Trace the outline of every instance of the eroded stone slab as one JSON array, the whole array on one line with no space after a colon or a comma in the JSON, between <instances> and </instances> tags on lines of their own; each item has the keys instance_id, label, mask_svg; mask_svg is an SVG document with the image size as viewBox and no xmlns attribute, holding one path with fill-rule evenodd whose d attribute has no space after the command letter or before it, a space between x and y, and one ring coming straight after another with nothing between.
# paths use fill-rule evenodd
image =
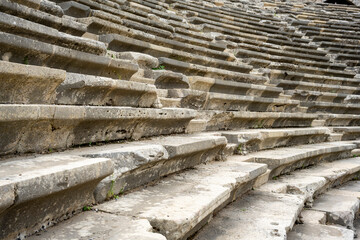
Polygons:
<instances>
[{"instance_id":1,"label":"eroded stone slab","mask_svg":"<svg viewBox=\"0 0 360 240\"><path fill-rule=\"evenodd\" d=\"M166 238L160 234L153 232L153 229L147 220L143 219L137 219L130 217L119 216L112 214L102 212L89 211L80 214L50 229L46 230L46 232L40 232L27 239L38 240L46 240L81 239L107 239L111 240L124 239L153 240L166 240Z\"/></svg>"},{"instance_id":2,"label":"eroded stone slab","mask_svg":"<svg viewBox=\"0 0 360 240\"><path fill-rule=\"evenodd\" d=\"M252 185L252 180L266 171L266 165L250 163L234 162L214 162L198 166L191 170L167 178L161 181L156 185L127 195L115 201L108 202L100 205L99 210L125 216L135 216L148 219L153 227L157 229L169 239L184 239L188 237L193 230L206 223L213 212L230 202L236 197L250 189Z\"/></svg>"},{"instance_id":3,"label":"eroded stone slab","mask_svg":"<svg viewBox=\"0 0 360 240\"><path fill-rule=\"evenodd\" d=\"M351 230L344 228L335 226L315 224L299 224L294 227L293 231L289 233L288 240L353 240L354 238L354 232Z\"/></svg>"},{"instance_id":4,"label":"eroded stone slab","mask_svg":"<svg viewBox=\"0 0 360 240\"><path fill-rule=\"evenodd\" d=\"M211 222L200 231L194 239L199 240L229 240L242 239L246 240L251 239L281 239L285 240L287 232L292 228L298 215L302 209L305 198L298 196L286 194L277 194L255 190L244 196L228 206L217 214Z\"/></svg>"}]
</instances>

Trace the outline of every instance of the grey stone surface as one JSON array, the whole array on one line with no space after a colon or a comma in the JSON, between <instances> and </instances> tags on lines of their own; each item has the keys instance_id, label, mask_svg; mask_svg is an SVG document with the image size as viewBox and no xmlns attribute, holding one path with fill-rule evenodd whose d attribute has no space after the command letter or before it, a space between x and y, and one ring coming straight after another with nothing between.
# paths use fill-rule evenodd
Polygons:
<instances>
[{"instance_id":1,"label":"grey stone surface","mask_svg":"<svg viewBox=\"0 0 360 240\"><path fill-rule=\"evenodd\" d=\"M291 229L294 224L296 219L302 208L304 203L304 197L286 194L277 194L255 190L231 204L217 214L211 222L200 231L194 239L198 240L207 239L205 240L218 239L226 240L245 239L286 239L287 232Z\"/></svg>"},{"instance_id":2,"label":"grey stone surface","mask_svg":"<svg viewBox=\"0 0 360 240\"><path fill-rule=\"evenodd\" d=\"M357 147L355 146L357 145L346 142L331 142L327 143L322 143L307 145L301 145L293 147L287 148L282 148L271 150L263 151L255 153L248 155L254 157L256 163L257 162L266 163L272 171L270 177L276 176L282 174L289 172L297 168L302 168L311 165L319 163L325 161L330 161L342 158L350 157L351 150Z\"/></svg>"},{"instance_id":3,"label":"grey stone surface","mask_svg":"<svg viewBox=\"0 0 360 240\"><path fill-rule=\"evenodd\" d=\"M360 163L359 158L351 158L349 159L339 160L332 162L321 163L307 169L292 172L288 175L284 175L277 178L260 187L261 190L281 193L298 194L304 195L306 197L307 205L311 206L314 198L318 195L324 192L329 188L342 184L350 179L355 178L359 175L360 167Z\"/></svg>"},{"instance_id":4,"label":"grey stone surface","mask_svg":"<svg viewBox=\"0 0 360 240\"><path fill-rule=\"evenodd\" d=\"M0 53L2 57L6 54L11 54L9 61L34 65L38 65L63 69L67 71L72 72L109 77L117 79L128 80L134 73L138 71L138 66L131 63L125 60L111 59L103 56L99 56L50 44L26 38L11 34L0 32L0 38L2 46Z\"/></svg>"},{"instance_id":5,"label":"grey stone surface","mask_svg":"<svg viewBox=\"0 0 360 240\"><path fill-rule=\"evenodd\" d=\"M214 212L219 210L226 204L232 201L237 196L250 189L252 180L262 173L266 171L266 165L249 163L235 162L223 162L216 162L198 166L191 170L167 178L161 181L156 185L127 195L117 200L99 205L99 210L108 212L124 216L135 216L148 219L151 225L157 229L169 239L185 239L192 234L192 230L196 229L200 226L205 224Z\"/></svg>"},{"instance_id":6,"label":"grey stone surface","mask_svg":"<svg viewBox=\"0 0 360 240\"><path fill-rule=\"evenodd\" d=\"M320 127L313 128L297 128L275 129L251 129L235 131L226 131L221 134L226 137L230 143L238 144L238 154L244 154L252 151L256 151L278 147L282 147L296 145L316 143L325 141L328 137L330 132L328 128Z\"/></svg>"},{"instance_id":7,"label":"grey stone surface","mask_svg":"<svg viewBox=\"0 0 360 240\"><path fill-rule=\"evenodd\" d=\"M110 78L88 75L72 73L67 73L66 78L56 90L56 98L54 102L57 104L66 105L84 105L107 106L120 106L143 107L153 107L157 106L157 94L154 86L152 85L130 81L116 80Z\"/></svg>"},{"instance_id":8,"label":"grey stone surface","mask_svg":"<svg viewBox=\"0 0 360 240\"><path fill-rule=\"evenodd\" d=\"M24 236L32 234L40 228L50 226L62 219L85 206L95 202L93 192L97 184L104 178L113 172L113 164L110 159L100 158L95 159L85 158L67 155L53 155L34 158L22 158L15 160L4 160L0 162L0 176L2 197L0 218L0 237L4 239L13 239L19 236Z\"/></svg>"},{"instance_id":9,"label":"grey stone surface","mask_svg":"<svg viewBox=\"0 0 360 240\"><path fill-rule=\"evenodd\" d=\"M296 225L293 230L294 231L290 232L287 239L290 240L353 240L354 238L354 232L351 230L344 228L328 225L322 225L316 224L318 225L306 224L302 224L300 225Z\"/></svg>"},{"instance_id":10,"label":"grey stone surface","mask_svg":"<svg viewBox=\"0 0 360 240\"><path fill-rule=\"evenodd\" d=\"M87 144L99 141L108 141L118 139L137 139L145 137L178 133L184 133L187 125L196 115L194 111L187 109L160 109L117 107L73 106L51 105L26 105L4 104L0 106L0 129L4 137L1 142L0 152L4 154L18 152L40 152L49 149L59 149L66 148L73 145Z\"/></svg>"},{"instance_id":11,"label":"grey stone surface","mask_svg":"<svg viewBox=\"0 0 360 240\"><path fill-rule=\"evenodd\" d=\"M55 100L55 89L66 79L66 72L63 70L54 69L43 67L23 65L23 64L12 63L5 61L0 61L0 85L2 90L0 94L0 101L2 104L11 103L23 104L50 103Z\"/></svg>"},{"instance_id":12,"label":"grey stone surface","mask_svg":"<svg viewBox=\"0 0 360 240\"><path fill-rule=\"evenodd\" d=\"M116 216L116 215L101 212L89 211L78 215L48 230L37 234L27 239L38 240L51 240L78 239L109 239L107 240L126 239L151 240L165 240L166 238L160 234L153 232L153 229L147 220L143 219L135 219L131 217Z\"/></svg>"},{"instance_id":13,"label":"grey stone surface","mask_svg":"<svg viewBox=\"0 0 360 240\"><path fill-rule=\"evenodd\" d=\"M325 212L327 213L327 223L334 224L338 224L349 228L350 229L354 228L353 224L356 214L359 210L359 205L360 201L357 197L342 195L333 194L329 191L316 199L312 208L313 210Z\"/></svg>"}]
</instances>

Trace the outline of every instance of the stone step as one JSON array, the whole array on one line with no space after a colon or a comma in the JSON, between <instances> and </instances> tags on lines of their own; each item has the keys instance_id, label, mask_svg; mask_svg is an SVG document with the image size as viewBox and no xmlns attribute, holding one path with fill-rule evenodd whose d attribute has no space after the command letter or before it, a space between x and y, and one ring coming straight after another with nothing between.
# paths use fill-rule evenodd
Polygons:
<instances>
[{"instance_id":1,"label":"stone step","mask_svg":"<svg viewBox=\"0 0 360 240\"><path fill-rule=\"evenodd\" d=\"M358 95L354 95L342 93L338 93L322 92L317 91L295 90L285 90L285 94L290 95L291 95L291 99L298 100L304 102L310 102L314 101L319 102L342 103L351 104L359 104L360 102L360 96Z\"/></svg>"},{"instance_id":2,"label":"stone step","mask_svg":"<svg viewBox=\"0 0 360 240\"><path fill-rule=\"evenodd\" d=\"M195 64L199 64L205 66L243 73L247 73L253 68L245 64L241 64L212 58L203 56L197 55L193 53L184 52L180 50L170 48L131 38L115 34L108 34L106 35L101 35L100 40L107 43L109 48L114 51L120 52L125 51L131 51L136 52L145 53L158 58L164 57L182 61Z\"/></svg>"},{"instance_id":3,"label":"stone step","mask_svg":"<svg viewBox=\"0 0 360 240\"><path fill-rule=\"evenodd\" d=\"M328 69L317 67L312 67L300 65L285 63L280 63L272 62L268 64L270 65L266 65L267 68L285 71L296 72L305 74L324 75L330 76L333 77L337 77L352 78L357 74L354 72L344 71ZM263 62L264 65L267 62Z\"/></svg>"},{"instance_id":4,"label":"stone step","mask_svg":"<svg viewBox=\"0 0 360 240\"><path fill-rule=\"evenodd\" d=\"M354 140L360 138L360 127L349 127L351 126L342 127L338 126L340 127L336 127L332 128L332 131L336 133L341 133L342 135L342 140Z\"/></svg>"},{"instance_id":5,"label":"stone step","mask_svg":"<svg viewBox=\"0 0 360 240\"><path fill-rule=\"evenodd\" d=\"M36 23L14 16L4 13L0 17L1 31L14 34L52 44L80 51L105 56L107 48L104 43L90 39L86 39L61 32L55 29Z\"/></svg>"},{"instance_id":6,"label":"stone step","mask_svg":"<svg viewBox=\"0 0 360 240\"><path fill-rule=\"evenodd\" d=\"M50 1L38 0L30 0L25 2L20 0L15 0L12 2L15 2L19 4L22 4L30 8L32 8L58 17L62 17L64 14L63 9L62 11L61 7Z\"/></svg>"},{"instance_id":7,"label":"stone step","mask_svg":"<svg viewBox=\"0 0 360 240\"><path fill-rule=\"evenodd\" d=\"M208 93L201 91L197 91L184 89L182 90L169 90L168 97L180 99L179 107L185 108L211 110L236 111L270 112L295 112L299 111L299 101L285 99L273 98L267 98L252 96L244 96L232 94L218 93L212 92Z\"/></svg>"},{"instance_id":8,"label":"stone step","mask_svg":"<svg viewBox=\"0 0 360 240\"><path fill-rule=\"evenodd\" d=\"M146 107L157 106L157 94L155 90L155 86L141 83L111 79L109 78L73 73L67 73L63 70L22 64L12 63L4 61L0 61L0 70L1 88L7 90L0 93L0 103L5 104L13 103L20 104L51 104L74 105L92 105Z\"/></svg>"},{"instance_id":9,"label":"stone step","mask_svg":"<svg viewBox=\"0 0 360 240\"><path fill-rule=\"evenodd\" d=\"M302 102L301 105L307 107L307 112L312 113L316 113L325 112L337 114L359 114L360 112L360 104L346 104L342 103L322 102L317 102L314 101L310 102Z\"/></svg>"},{"instance_id":10,"label":"stone step","mask_svg":"<svg viewBox=\"0 0 360 240\"><path fill-rule=\"evenodd\" d=\"M150 224L168 239L185 239L190 236L210 219L212 215L232 201L246 192L251 188L256 178L266 170L266 165L241 163L237 162L226 161L221 163L216 162L211 164L202 165L183 173L163 180L153 187L149 187L143 190L129 194L117 200L102 204L97 209L122 216L135 216L139 218L144 218L150 221Z\"/></svg>"},{"instance_id":11,"label":"stone step","mask_svg":"<svg viewBox=\"0 0 360 240\"><path fill-rule=\"evenodd\" d=\"M258 38L254 38L254 36L249 34L234 35L230 33L226 32L223 32L223 34L216 38L227 40L237 44L240 43L245 43L256 46L264 46L276 48L280 48L293 50L298 52L307 53L311 52L310 53L314 54L314 52L320 52L317 50L317 46L310 45L281 39L269 38L265 38L258 36ZM212 27L214 30L219 31L219 29L213 26ZM308 50L308 51L304 48L305 46ZM304 49L301 52L300 49Z\"/></svg>"},{"instance_id":12,"label":"stone step","mask_svg":"<svg viewBox=\"0 0 360 240\"><path fill-rule=\"evenodd\" d=\"M260 54L258 53L254 54L254 52L250 52L246 50L242 50L242 56L246 57L247 58L242 60L250 65L259 67L263 66L264 67L268 66L274 62L277 62L277 64L285 64L283 63L298 65L308 67L327 69L333 70L337 70L341 71L345 69L347 65L343 63L318 62L318 61L305 60L286 57L272 56L268 55L264 57L264 54Z\"/></svg>"},{"instance_id":13,"label":"stone step","mask_svg":"<svg viewBox=\"0 0 360 240\"><path fill-rule=\"evenodd\" d=\"M292 240L312 240L316 239L321 240L321 239L332 240L353 240L354 238L354 233L353 231L348 229L330 225L310 224L305 224L307 223L303 224L295 225L291 232L288 234L287 239Z\"/></svg>"},{"instance_id":14,"label":"stone step","mask_svg":"<svg viewBox=\"0 0 360 240\"><path fill-rule=\"evenodd\" d=\"M221 135L226 137L229 143L236 144L237 148L236 150L238 154L244 154L250 152L257 151L274 148L305 144L310 144L323 142L327 140L329 136L330 132L328 128L324 127L316 127L312 128L295 128L273 129L251 129L235 131L230 131L222 132Z\"/></svg>"},{"instance_id":15,"label":"stone step","mask_svg":"<svg viewBox=\"0 0 360 240\"><path fill-rule=\"evenodd\" d=\"M131 217L119 216L99 211L88 211L75 216L64 222L45 231L40 232L26 239L35 240L52 240L75 239L87 238L90 239L126 239L159 240L167 240L164 236L158 233L155 233L148 220L144 219L135 219ZM84 227L86 227L86 231L84 231Z\"/></svg>"},{"instance_id":16,"label":"stone step","mask_svg":"<svg viewBox=\"0 0 360 240\"><path fill-rule=\"evenodd\" d=\"M184 108L210 110L237 111L269 112L293 112L300 111L299 106L299 101L277 98L267 98L252 96L231 94L199 91L197 90L181 89L168 90L167 94L163 96L162 100L170 105L172 101L178 107ZM164 103L162 103L165 107Z\"/></svg>"},{"instance_id":17,"label":"stone step","mask_svg":"<svg viewBox=\"0 0 360 240\"><path fill-rule=\"evenodd\" d=\"M220 239L224 240L241 239L247 240L252 239L272 240L277 239L286 239L287 232L291 229L302 209L304 204L304 197L290 194L282 194L266 192L255 190L232 203L216 215L212 221L201 230L197 234L193 239L196 240L211 240Z\"/></svg>"},{"instance_id":18,"label":"stone step","mask_svg":"<svg viewBox=\"0 0 360 240\"><path fill-rule=\"evenodd\" d=\"M271 98L277 98L283 90L279 88L269 86L250 84L238 82L230 81L225 81L213 78L196 76L190 76L188 77L191 90L196 90L208 92L214 92L221 93L242 95L251 96L255 96Z\"/></svg>"},{"instance_id":19,"label":"stone step","mask_svg":"<svg viewBox=\"0 0 360 240\"><path fill-rule=\"evenodd\" d=\"M138 141L134 143L110 144L66 151L62 154L72 155L90 158L108 158L112 160L114 165L114 173L100 182L96 188L94 194L96 202L102 202L122 193L150 183L170 174L194 167L197 165L215 160L223 160L225 157L225 149L227 142L225 137L208 135L185 135L181 136L175 136L154 138L149 140Z\"/></svg>"},{"instance_id":20,"label":"stone step","mask_svg":"<svg viewBox=\"0 0 360 240\"><path fill-rule=\"evenodd\" d=\"M3 57L4 53L10 62L15 62L24 64L46 66L48 67L62 69L71 72L108 77L118 79L120 74L122 80L128 80L132 75L138 71L139 67L126 60L119 60L78 51L26 38L11 34L0 32L0 42L2 46L0 53Z\"/></svg>"},{"instance_id":21,"label":"stone step","mask_svg":"<svg viewBox=\"0 0 360 240\"><path fill-rule=\"evenodd\" d=\"M321 31L307 30L304 35L313 37L313 41L317 41L318 37L320 39L324 37L335 38L340 38L338 37L345 39L353 39L360 40L360 36L355 32L349 32L345 31L341 33L327 32Z\"/></svg>"},{"instance_id":22,"label":"stone step","mask_svg":"<svg viewBox=\"0 0 360 240\"><path fill-rule=\"evenodd\" d=\"M214 45L207 41L202 41L200 47L198 41L192 41L188 38L184 38L181 34L172 34L174 35L172 39L164 37L158 36L160 34L152 33L152 34L135 29L130 26L127 27L123 24L120 26L116 24L122 24L124 20L122 19L117 19L116 17L106 13L94 11L93 16L86 19L81 20L88 25L88 31L98 35L107 34L114 34L114 33L140 40L157 45L191 53L210 57L215 58L222 60L225 60L235 58L228 53L221 51L210 49L209 48ZM183 43L185 39L189 43Z\"/></svg>"},{"instance_id":23,"label":"stone step","mask_svg":"<svg viewBox=\"0 0 360 240\"><path fill-rule=\"evenodd\" d=\"M247 128L253 128L257 129L262 128L269 128L292 127L310 127L312 123L318 116L317 114L299 113L266 112L244 112L230 111L226 112L220 111L212 111L209 110L205 111L199 111L198 119L202 119L207 121L206 131L231 130L235 130Z\"/></svg>"},{"instance_id":24,"label":"stone step","mask_svg":"<svg viewBox=\"0 0 360 240\"><path fill-rule=\"evenodd\" d=\"M311 82L315 83L331 85L350 86L356 87L360 84L360 79L354 78L332 77L327 75L323 75L311 74L294 72L281 70L271 70L269 76L270 79L281 79L294 81Z\"/></svg>"},{"instance_id":25,"label":"stone step","mask_svg":"<svg viewBox=\"0 0 360 240\"><path fill-rule=\"evenodd\" d=\"M265 83L268 79L264 77L247 74L251 69L246 70L246 73L236 72L212 67L208 67L201 65L189 63L182 61L177 60L164 57L160 57L159 60L160 65L164 65L166 69L173 71L182 73L186 75L193 76L193 75L209 77L214 78L221 80L229 80L247 83L261 84Z\"/></svg>"},{"instance_id":26,"label":"stone step","mask_svg":"<svg viewBox=\"0 0 360 240\"><path fill-rule=\"evenodd\" d=\"M123 196L115 200L96 206L99 211L119 217L123 218L130 217L136 219L150 222L151 226L168 239L185 239L191 235L207 222L213 215L226 205L249 190L252 186L256 178L266 170L266 165L260 164L225 161L226 162L215 162L198 166L191 170L165 178L155 185ZM64 229L71 227L65 222L52 229L48 229L46 234L50 233L52 235L65 234ZM132 234L138 233L138 229L134 229ZM77 220L72 223L77 224Z\"/></svg>"},{"instance_id":27,"label":"stone step","mask_svg":"<svg viewBox=\"0 0 360 240\"><path fill-rule=\"evenodd\" d=\"M278 177L270 181L258 188L263 191L267 191L275 193L281 193L302 195L306 197L306 205L310 207L312 206L315 198L329 189L343 184L352 179L357 178L360 174L360 157L346 159L329 162L320 163L312 167L293 172L289 174Z\"/></svg>"},{"instance_id":28,"label":"stone step","mask_svg":"<svg viewBox=\"0 0 360 240\"><path fill-rule=\"evenodd\" d=\"M10 14L30 21L34 23L38 23L58 30L63 32L77 36L82 36L86 31L86 26L82 24L77 22L72 19L65 16L59 17L54 15L50 15L47 11L45 12L38 10L34 8L30 8L22 4L30 1L23 2L22 0L20 5L17 2L9 0L5 0L0 2L0 11L4 13Z\"/></svg>"},{"instance_id":29,"label":"stone step","mask_svg":"<svg viewBox=\"0 0 360 240\"><path fill-rule=\"evenodd\" d=\"M256 46L249 44L239 43L237 44L240 49L245 49L251 51L257 52L270 55L270 57L266 58L267 59L271 60L271 56L275 56L296 58L301 59L306 59L314 61L325 62L329 61L329 58L324 56L315 55L311 53L302 53L289 51L289 49L274 49L266 47L260 46Z\"/></svg>"},{"instance_id":30,"label":"stone step","mask_svg":"<svg viewBox=\"0 0 360 240\"><path fill-rule=\"evenodd\" d=\"M357 148L356 144L348 142L329 142L325 143L320 143L314 144L300 145L293 147L282 148L258 152L249 154L248 157L253 158L248 161L263 163L266 163L271 171L268 178L272 178L282 174L288 173L298 168L304 168L304 167L326 161L331 161L352 156L351 155L351 150Z\"/></svg>"},{"instance_id":31,"label":"stone step","mask_svg":"<svg viewBox=\"0 0 360 240\"><path fill-rule=\"evenodd\" d=\"M28 152L40 152L50 149L63 149L75 145L88 144L92 142L117 140L122 139L137 139L144 137L177 133L184 133L187 125L196 115L195 111L187 109L159 109L120 107L71 106L53 105L32 105L2 104L0 107L0 128L4 137L1 142L1 154L19 153Z\"/></svg>"},{"instance_id":32,"label":"stone step","mask_svg":"<svg viewBox=\"0 0 360 240\"><path fill-rule=\"evenodd\" d=\"M103 158L88 158L66 155L61 156L49 156L29 157L5 160L0 161L0 189L1 193L0 218L0 239L8 239L23 238L28 235L35 233L38 229L43 229L69 217L77 211L86 206L94 203L93 191L98 183L105 177L109 175L113 172L113 165L111 160Z\"/></svg>"},{"instance_id":33,"label":"stone step","mask_svg":"<svg viewBox=\"0 0 360 240\"><path fill-rule=\"evenodd\" d=\"M360 116L356 114L357 115L349 114L340 114L322 113L318 113L318 116L320 120L324 120L325 121L324 125L327 126L360 126Z\"/></svg>"},{"instance_id":34,"label":"stone step","mask_svg":"<svg viewBox=\"0 0 360 240\"><path fill-rule=\"evenodd\" d=\"M317 198L314 202L314 204L310 210L315 211L326 212L326 224L336 224L352 229L354 228L353 224L356 215L359 210L359 206L360 200L358 197L353 196L349 196L345 192L342 196L337 190L334 194L332 190L331 190Z\"/></svg>"},{"instance_id":35,"label":"stone step","mask_svg":"<svg viewBox=\"0 0 360 240\"><path fill-rule=\"evenodd\" d=\"M129 81L116 80L108 78L72 73L67 73L65 81L60 84L56 90L55 104L64 105L81 105L104 106L125 106L146 108L147 107L156 107L159 105L155 86L148 84Z\"/></svg>"},{"instance_id":36,"label":"stone step","mask_svg":"<svg viewBox=\"0 0 360 240\"><path fill-rule=\"evenodd\" d=\"M298 81L288 80L282 80L274 79L269 82L271 83L286 90L292 90L313 91L324 92L335 93L350 94L354 94L356 95L360 93L360 89L358 87L348 86L344 86L325 84Z\"/></svg>"}]
</instances>

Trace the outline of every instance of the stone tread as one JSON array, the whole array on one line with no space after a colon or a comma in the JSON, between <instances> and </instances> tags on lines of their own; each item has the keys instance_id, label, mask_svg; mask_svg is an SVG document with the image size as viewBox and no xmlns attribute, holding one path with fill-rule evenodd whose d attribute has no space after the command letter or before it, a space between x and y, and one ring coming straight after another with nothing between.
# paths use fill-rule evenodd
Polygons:
<instances>
[{"instance_id":1,"label":"stone tread","mask_svg":"<svg viewBox=\"0 0 360 240\"><path fill-rule=\"evenodd\" d=\"M286 234L293 226L298 215L303 208L304 198L301 196L286 194L278 194L255 190L250 192L245 196L232 203L218 213L210 223L201 230L194 238L196 240L229 240L242 239L246 240L251 239L279 239L286 240Z\"/></svg>"},{"instance_id":2,"label":"stone tread","mask_svg":"<svg viewBox=\"0 0 360 240\"><path fill-rule=\"evenodd\" d=\"M64 222L59 225L49 229L45 232L40 232L28 238L32 240L54 240L77 239L109 239L107 240L126 239L151 240L166 240L166 238L160 234L152 232L154 231L148 220L142 219L135 219L131 217L117 216L117 215L101 212L90 211L88 212L82 213Z\"/></svg>"},{"instance_id":3,"label":"stone tread","mask_svg":"<svg viewBox=\"0 0 360 240\"><path fill-rule=\"evenodd\" d=\"M302 159L324 154L329 153L341 151L351 150L356 148L356 145L349 142L329 142L325 143L302 145L296 146L294 147L282 148L270 150L253 153L250 156L254 157L256 162L267 163L270 169L278 167L280 165L287 164L298 161Z\"/></svg>"},{"instance_id":4,"label":"stone tread","mask_svg":"<svg viewBox=\"0 0 360 240\"><path fill-rule=\"evenodd\" d=\"M246 191L249 187L241 187L266 171L266 165L260 164L225 161L226 162L214 162L204 165L200 165L191 170L170 176L162 180L155 185L120 197L116 200L112 201L96 206L98 210L119 218L132 218L142 220L148 220L153 228L157 229L168 239L176 239L185 238L188 233L198 224L205 224L201 222L206 218L234 198L234 192L236 189ZM70 226L65 222L60 224L53 230L49 230L53 236L64 232ZM98 234L101 230L97 229L94 233ZM131 231L133 235L138 232Z\"/></svg>"}]
</instances>

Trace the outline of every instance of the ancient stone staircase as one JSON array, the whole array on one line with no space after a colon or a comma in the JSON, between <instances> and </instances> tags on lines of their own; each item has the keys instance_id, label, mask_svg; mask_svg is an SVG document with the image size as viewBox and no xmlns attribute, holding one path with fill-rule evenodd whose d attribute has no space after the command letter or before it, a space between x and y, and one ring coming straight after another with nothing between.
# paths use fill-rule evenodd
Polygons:
<instances>
[{"instance_id":1,"label":"ancient stone staircase","mask_svg":"<svg viewBox=\"0 0 360 240\"><path fill-rule=\"evenodd\" d=\"M263 1L92 0L1 0L0 5L0 156L0 239L300 239L353 239L359 226L359 182L360 162L358 155L360 126L358 38L360 11L358 7L323 4Z\"/></svg>"}]
</instances>

